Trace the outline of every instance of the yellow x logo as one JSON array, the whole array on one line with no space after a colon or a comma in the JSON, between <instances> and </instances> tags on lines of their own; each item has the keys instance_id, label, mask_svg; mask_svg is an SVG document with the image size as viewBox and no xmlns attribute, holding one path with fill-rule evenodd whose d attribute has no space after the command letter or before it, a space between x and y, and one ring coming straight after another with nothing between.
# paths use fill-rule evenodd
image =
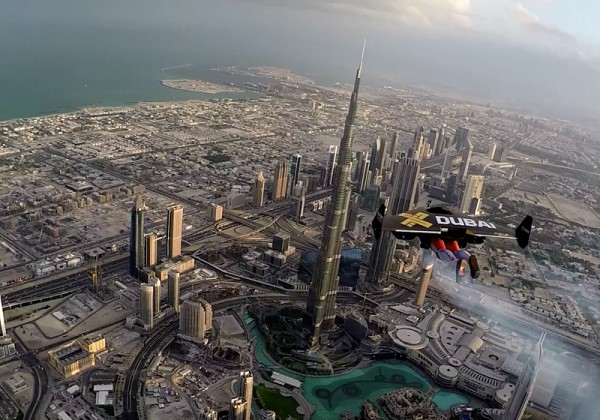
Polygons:
<instances>
[{"instance_id":1,"label":"yellow x logo","mask_svg":"<svg viewBox=\"0 0 600 420\"><path fill-rule=\"evenodd\" d=\"M413 227L416 225L426 228L430 228L433 224L425 220L428 216L428 214L423 212L419 212L417 213L403 213L399 215L405 218L400 224L404 225L408 227Z\"/></svg>"}]
</instances>

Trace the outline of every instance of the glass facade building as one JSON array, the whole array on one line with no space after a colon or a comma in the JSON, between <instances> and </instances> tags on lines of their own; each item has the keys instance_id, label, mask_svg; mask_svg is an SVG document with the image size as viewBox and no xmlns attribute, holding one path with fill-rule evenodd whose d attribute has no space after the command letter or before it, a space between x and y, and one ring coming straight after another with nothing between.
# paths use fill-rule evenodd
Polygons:
<instances>
[{"instance_id":1,"label":"glass facade building","mask_svg":"<svg viewBox=\"0 0 600 420\"><path fill-rule=\"evenodd\" d=\"M340 286L355 287L358 282L361 263L365 250L357 247L358 248L353 248L343 249L341 253L340 268L339 267ZM313 251L302 251L298 274L298 278L306 284L311 284L315 264L316 266L317 253Z\"/></svg>"}]
</instances>

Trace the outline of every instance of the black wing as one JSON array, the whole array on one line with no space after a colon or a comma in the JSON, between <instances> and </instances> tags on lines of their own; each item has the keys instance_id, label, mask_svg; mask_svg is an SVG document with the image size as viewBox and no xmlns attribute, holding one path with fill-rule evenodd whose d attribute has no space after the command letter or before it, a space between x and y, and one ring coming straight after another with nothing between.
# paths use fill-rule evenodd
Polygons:
<instances>
[{"instance_id":1,"label":"black wing","mask_svg":"<svg viewBox=\"0 0 600 420\"><path fill-rule=\"evenodd\" d=\"M439 234L443 231L435 222L434 216L430 214L425 210L419 209L402 213L398 215L385 216L386 209L385 205L381 205L379 210L372 223L375 232L375 236L378 240L382 231L389 231L393 232L395 236L401 239L410 239L419 234Z\"/></svg>"}]
</instances>

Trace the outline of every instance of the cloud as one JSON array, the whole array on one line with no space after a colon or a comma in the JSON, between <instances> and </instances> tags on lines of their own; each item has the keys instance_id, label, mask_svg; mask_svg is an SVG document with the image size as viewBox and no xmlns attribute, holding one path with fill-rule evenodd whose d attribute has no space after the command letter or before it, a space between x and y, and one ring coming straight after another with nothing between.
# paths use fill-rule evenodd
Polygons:
<instances>
[{"instance_id":1,"label":"cloud","mask_svg":"<svg viewBox=\"0 0 600 420\"><path fill-rule=\"evenodd\" d=\"M542 21L538 16L531 12L521 3L511 5L512 16L520 25L531 33L561 41L570 45L576 45L577 43L575 36L565 31L554 25Z\"/></svg>"},{"instance_id":2,"label":"cloud","mask_svg":"<svg viewBox=\"0 0 600 420\"><path fill-rule=\"evenodd\" d=\"M463 28L471 27L472 23L470 16L471 7L470 0L304 0L298 3L294 0L276 1L270 1L275 4L295 5L304 8L315 8L323 10L335 10L341 12L356 12L369 15L375 15L408 25L432 27L438 25L448 25Z\"/></svg>"}]
</instances>

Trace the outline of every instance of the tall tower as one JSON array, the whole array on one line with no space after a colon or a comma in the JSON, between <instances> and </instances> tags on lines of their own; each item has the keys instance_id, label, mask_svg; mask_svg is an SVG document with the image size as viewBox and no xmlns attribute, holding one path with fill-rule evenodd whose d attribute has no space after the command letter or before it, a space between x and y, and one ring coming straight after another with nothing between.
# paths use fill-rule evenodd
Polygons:
<instances>
[{"instance_id":1,"label":"tall tower","mask_svg":"<svg viewBox=\"0 0 600 420\"><path fill-rule=\"evenodd\" d=\"M484 182L484 176L478 175L471 175L468 176L464 192L461 201L460 207L460 211L464 213L468 213L470 209L471 203L473 199L480 199L482 198Z\"/></svg>"},{"instance_id":2,"label":"tall tower","mask_svg":"<svg viewBox=\"0 0 600 420\"><path fill-rule=\"evenodd\" d=\"M7 334L5 320L3 312L3 309L1 297L0 295L0 337L5 337Z\"/></svg>"},{"instance_id":3,"label":"tall tower","mask_svg":"<svg viewBox=\"0 0 600 420\"><path fill-rule=\"evenodd\" d=\"M149 284L143 283L140 286L140 291L139 308L140 312L139 314L141 321L151 329L153 326L154 310L153 312L154 304L154 297L153 299L154 290L153 286Z\"/></svg>"},{"instance_id":4,"label":"tall tower","mask_svg":"<svg viewBox=\"0 0 600 420\"><path fill-rule=\"evenodd\" d=\"M471 141L467 140L466 145L464 148L462 157L461 166L459 172L459 179L462 181L466 181L470 164L471 159L473 150L473 146Z\"/></svg>"},{"instance_id":5,"label":"tall tower","mask_svg":"<svg viewBox=\"0 0 600 420\"><path fill-rule=\"evenodd\" d=\"M368 153L362 152L362 160L360 160L360 166L357 171L358 172L357 179L357 185L356 189L359 194L362 194L368 185L369 181L370 161Z\"/></svg>"},{"instance_id":6,"label":"tall tower","mask_svg":"<svg viewBox=\"0 0 600 420\"><path fill-rule=\"evenodd\" d=\"M297 185L298 182L301 169L302 155L301 155L297 153L291 156L290 174L291 178L291 186L292 188Z\"/></svg>"},{"instance_id":7,"label":"tall tower","mask_svg":"<svg viewBox=\"0 0 600 420\"><path fill-rule=\"evenodd\" d=\"M334 172L335 168L337 164L338 152L338 146L332 145L328 149L326 160L325 175L323 185L324 187L328 187L332 185Z\"/></svg>"},{"instance_id":8,"label":"tall tower","mask_svg":"<svg viewBox=\"0 0 600 420\"><path fill-rule=\"evenodd\" d=\"M292 199L290 209L290 215L296 220L301 220L304 216L304 212L306 197L306 189L304 185L298 184L293 188Z\"/></svg>"},{"instance_id":9,"label":"tall tower","mask_svg":"<svg viewBox=\"0 0 600 420\"><path fill-rule=\"evenodd\" d=\"M394 176L394 182L387 212L389 214L396 215L413 209L417 188L420 169L420 165L419 160L412 158L402 157L395 166ZM392 232L383 232L379 239L374 240L371 252L371 257L366 277L366 281L373 284L379 284L385 281L390 270L390 266L396 246L396 240Z\"/></svg>"},{"instance_id":10,"label":"tall tower","mask_svg":"<svg viewBox=\"0 0 600 420\"><path fill-rule=\"evenodd\" d=\"M253 188L253 203L254 207L264 207L264 197L265 183L265 179L261 171L256 175L255 182Z\"/></svg>"},{"instance_id":11,"label":"tall tower","mask_svg":"<svg viewBox=\"0 0 600 420\"><path fill-rule=\"evenodd\" d=\"M176 313L180 313L179 306L180 281L180 273L175 271L169 271L168 276L168 305L172 307Z\"/></svg>"},{"instance_id":12,"label":"tall tower","mask_svg":"<svg viewBox=\"0 0 600 420\"><path fill-rule=\"evenodd\" d=\"M272 196L272 200L275 201L281 200L286 198L287 194L287 189L289 169L289 162L285 159L280 159L277 164L275 170L273 184Z\"/></svg>"},{"instance_id":13,"label":"tall tower","mask_svg":"<svg viewBox=\"0 0 600 420\"><path fill-rule=\"evenodd\" d=\"M463 127L459 127L456 131L454 139L455 146L457 151L461 151L466 145L466 144L468 137L469 130L468 129Z\"/></svg>"},{"instance_id":14,"label":"tall tower","mask_svg":"<svg viewBox=\"0 0 600 420\"><path fill-rule=\"evenodd\" d=\"M167 258L172 259L181 256L181 246L183 226L183 208L179 205L168 207L167 220Z\"/></svg>"},{"instance_id":15,"label":"tall tower","mask_svg":"<svg viewBox=\"0 0 600 420\"><path fill-rule=\"evenodd\" d=\"M445 136L446 124L442 124L442 125L439 130L438 141L438 143L436 149L435 155L438 156L444 153L447 148L446 140Z\"/></svg>"},{"instance_id":16,"label":"tall tower","mask_svg":"<svg viewBox=\"0 0 600 420\"><path fill-rule=\"evenodd\" d=\"M141 196L138 196L131 211L131 222L130 245L130 255L129 262L130 270L130 275L137 278L139 269L144 267L145 259L144 228L144 220L146 209L144 202Z\"/></svg>"},{"instance_id":17,"label":"tall tower","mask_svg":"<svg viewBox=\"0 0 600 420\"><path fill-rule=\"evenodd\" d=\"M488 159L493 160L496 152L497 145L496 143L492 143L489 148L488 151L488 156L487 154Z\"/></svg>"},{"instance_id":18,"label":"tall tower","mask_svg":"<svg viewBox=\"0 0 600 420\"><path fill-rule=\"evenodd\" d=\"M158 254L158 238L156 233L150 233L145 236L145 266L152 267L157 264Z\"/></svg>"},{"instance_id":19,"label":"tall tower","mask_svg":"<svg viewBox=\"0 0 600 420\"><path fill-rule=\"evenodd\" d=\"M449 151L447 152L446 152L442 166L442 170L441 175L445 179L449 174L452 168L453 161L454 159L454 155L453 151Z\"/></svg>"},{"instance_id":20,"label":"tall tower","mask_svg":"<svg viewBox=\"0 0 600 420\"><path fill-rule=\"evenodd\" d=\"M415 306L422 306L425 300L426 295L431 277L433 268L433 264L429 264L422 269L421 277L419 283L417 292L415 296Z\"/></svg>"},{"instance_id":21,"label":"tall tower","mask_svg":"<svg viewBox=\"0 0 600 420\"><path fill-rule=\"evenodd\" d=\"M381 155L381 140L378 136L371 146L371 154L370 152L371 159L371 163L370 167L371 171L376 171L380 168L379 163L379 159Z\"/></svg>"},{"instance_id":22,"label":"tall tower","mask_svg":"<svg viewBox=\"0 0 600 420\"><path fill-rule=\"evenodd\" d=\"M248 407L245 411L245 420L251 420L251 406L253 391L253 377L251 371L242 371L239 376L240 384L240 397L244 399L248 403Z\"/></svg>"},{"instance_id":23,"label":"tall tower","mask_svg":"<svg viewBox=\"0 0 600 420\"><path fill-rule=\"evenodd\" d=\"M187 300L181 305L181 309L179 317L179 334L184 338L193 341L201 342L204 338L206 331L210 329L212 325L212 308L210 304L202 299L198 298L194 300Z\"/></svg>"},{"instance_id":24,"label":"tall tower","mask_svg":"<svg viewBox=\"0 0 600 420\"><path fill-rule=\"evenodd\" d=\"M432 152L432 156L435 156L437 152L438 146L438 139L439 135L438 130L434 129L431 129L428 136L428 143Z\"/></svg>"},{"instance_id":25,"label":"tall tower","mask_svg":"<svg viewBox=\"0 0 600 420\"><path fill-rule=\"evenodd\" d=\"M399 136L398 132L394 132L390 146L389 151L389 161L393 163L397 158L397 152L398 146Z\"/></svg>"},{"instance_id":26,"label":"tall tower","mask_svg":"<svg viewBox=\"0 0 600 420\"><path fill-rule=\"evenodd\" d=\"M318 346L321 334L329 330L333 327L335 319L335 303L339 281L338 273L341 255L341 236L344 228L342 224L346 210L343 206L347 203L345 198L351 167L350 159L356 113L362 66L362 56L356 75L348 113L345 124L344 133L340 143L338 163L335 170L333 188L332 201L328 209L324 227L321 245L309 293L305 314L305 322L310 330L309 347L313 348Z\"/></svg>"},{"instance_id":27,"label":"tall tower","mask_svg":"<svg viewBox=\"0 0 600 420\"><path fill-rule=\"evenodd\" d=\"M153 310L154 314L158 314L160 312L161 294L161 282L158 278L154 277L152 277L148 280L148 284L152 286L153 288Z\"/></svg>"},{"instance_id":28,"label":"tall tower","mask_svg":"<svg viewBox=\"0 0 600 420\"><path fill-rule=\"evenodd\" d=\"M246 416L246 412L249 411L248 406L248 402L243 399L244 398L239 397L235 397L230 400L229 416L228 417L229 420L245 420Z\"/></svg>"}]
</instances>

